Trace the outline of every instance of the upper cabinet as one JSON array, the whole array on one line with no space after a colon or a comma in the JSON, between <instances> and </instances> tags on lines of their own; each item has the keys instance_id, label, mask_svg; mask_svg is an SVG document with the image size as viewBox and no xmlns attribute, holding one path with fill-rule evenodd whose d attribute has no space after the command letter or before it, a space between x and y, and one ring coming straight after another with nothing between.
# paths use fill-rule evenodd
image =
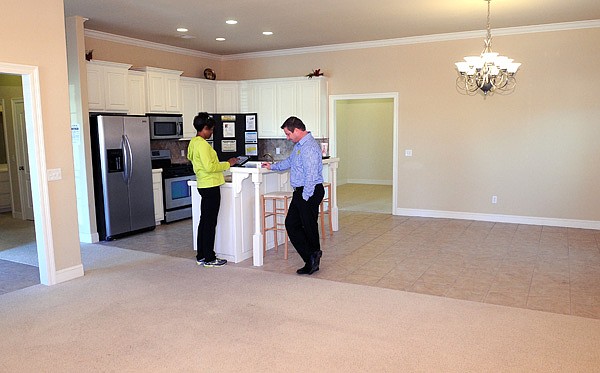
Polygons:
<instances>
[{"instance_id":1,"label":"upper cabinet","mask_svg":"<svg viewBox=\"0 0 600 373\"><path fill-rule=\"evenodd\" d=\"M289 116L296 116L302 120L315 138L327 138L327 82L325 78L321 77L309 79L303 77L299 78L265 79L240 82L240 99L242 112L257 112L258 118L259 138L285 138L283 132L280 127Z\"/></svg>"},{"instance_id":2,"label":"upper cabinet","mask_svg":"<svg viewBox=\"0 0 600 373\"><path fill-rule=\"evenodd\" d=\"M128 78L129 104L129 114L134 115L145 115L147 111L146 108L146 98L145 75L143 72L133 71L129 71Z\"/></svg>"},{"instance_id":3,"label":"upper cabinet","mask_svg":"<svg viewBox=\"0 0 600 373\"><path fill-rule=\"evenodd\" d=\"M129 109L128 82L128 72L131 65L104 61L88 61L86 65L87 67L88 93L88 106L90 111L101 111L122 112L127 113Z\"/></svg>"},{"instance_id":4,"label":"upper cabinet","mask_svg":"<svg viewBox=\"0 0 600 373\"><path fill-rule=\"evenodd\" d=\"M235 81L216 81L216 91L217 97L216 104L217 102L216 108L217 112L222 113L236 113L240 111L239 96L239 82Z\"/></svg>"},{"instance_id":5,"label":"upper cabinet","mask_svg":"<svg viewBox=\"0 0 600 373\"><path fill-rule=\"evenodd\" d=\"M183 128L184 130L183 138L191 138L197 135L193 124L194 117L200 112L205 112L212 113L216 112L216 86L215 82L202 79L182 77L180 82L181 90L181 104L184 124Z\"/></svg>"},{"instance_id":6,"label":"upper cabinet","mask_svg":"<svg viewBox=\"0 0 600 373\"><path fill-rule=\"evenodd\" d=\"M181 103L180 76L183 72L151 67L140 67L133 70L145 72L146 81L146 108L149 113L181 113Z\"/></svg>"}]
</instances>

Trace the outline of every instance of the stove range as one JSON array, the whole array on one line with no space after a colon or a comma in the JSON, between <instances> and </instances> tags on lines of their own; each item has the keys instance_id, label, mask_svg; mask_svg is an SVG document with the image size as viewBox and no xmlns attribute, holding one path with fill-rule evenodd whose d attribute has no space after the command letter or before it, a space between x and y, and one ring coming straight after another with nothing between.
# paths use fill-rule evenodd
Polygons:
<instances>
[{"instance_id":1,"label":"stove range","mask_svg":"<svg viewBox=\"0 0 600 373\"><path fill-rule=\"evenodd\" d=\"M187 184L188 181L196 179L191 163L179 164L175 164L171 163L171 155L169 150L153 150L151 156L153 168L162 168L163 194L165 213L164 221L167 223L174 221L192 217L191 200L191 189Z\"/></svg>"},{"instance_id":2,"label":"stove range","mask_svg":"<svg viewBox=\"0 0 600 373\"><path fill-rule=\"evenodd\" d=\"M177 177L194 175L193 167L191 163L187 163L185 164L171 164L170 166L163 168L163 178L172 178Z\"/></svg>"}]
</instances>

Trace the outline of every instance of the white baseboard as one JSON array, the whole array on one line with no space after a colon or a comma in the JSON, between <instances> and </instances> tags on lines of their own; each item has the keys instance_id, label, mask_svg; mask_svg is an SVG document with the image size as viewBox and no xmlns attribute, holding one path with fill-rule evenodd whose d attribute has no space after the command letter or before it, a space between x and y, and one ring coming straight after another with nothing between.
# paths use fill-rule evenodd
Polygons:
<instances>
[{"instance_id":1,"label":"white baseboard","mask_svg":"<svg viewBox=\"0 0 600 373\"><path fill-rule=\"evenodd\" d=\"M392 180L388 180L368 179L347 179L346 181L347 183L356 184L362 184L381 185L393 185Z\"/></svg>"},{"instance_id":2,"label":"white baseboard","mask_svg":"<svg viewBox=\"0 0 600 373\"><path fill-rule=\"evenodd\" d=\"M458 219L494 222L519 224L552 226L600 230L600 221L593 221L569 219L534 217L510 215L505 215L461 212L430 210L411 209L397 208L394 215L409 216Z\"/></svg>"},{"instance_id":3,"label":"white baseboard","mask_svg":"<svg viewBox=\"0 0 600 373\"><path fill-rule=\"evenodd\" d=\"M83 265L81 264L72 267L57 271L56 272L56 284L71 280L77 278L82 277L84 274Z\"/></svg>"}]
</instances>

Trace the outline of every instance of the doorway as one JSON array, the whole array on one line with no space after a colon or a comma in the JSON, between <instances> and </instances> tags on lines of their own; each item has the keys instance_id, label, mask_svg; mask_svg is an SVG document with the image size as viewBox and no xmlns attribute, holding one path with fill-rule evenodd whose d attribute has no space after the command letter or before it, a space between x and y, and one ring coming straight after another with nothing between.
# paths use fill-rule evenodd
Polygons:
<instances>
[{"instance_id":1,"label":"doorway","mask_svg":"<svg viewBox=\"0 0 600 373\"><path fill-rule=\"evenodd\" d=\"M0 147L0 294L22 289L40 283L38 259L33 217L33 209L31 195L26 133L25 108L23 97L23 89L21 76L15 75L0 74L0 121L2 141Z\"/></svg>"},{"instance_id":2,"label":"doorway","mask_svg":"<svg viewBox=\"0 0 600 373\"><path fill-rule=\"evenodd\" d=\"M25 136L24 140L27 144L28 167L30 171L31 185L31 204L33 211L36 247L36 253L38 261L39 280L42 284L52 285L57 284L53 242L50 236L50 214L48 206L48 192L47 177L42 170L46 170L40 94L39 70L37 66L22 65L0 62L0 74L14 75L21 76L22 82Z\"/></svg>"},{"instance_id":3,"label":"doorway","mask_svg":"<svg viewBox=\"0 0 600 373\"><path fill-rule=\"evenodd\" d=\"M339 210L344 210L396 214L397 189L398 107L398 93L332 95L329 100L330 126L329 130L331 154L339 158L337 197Z\"/></svg>"}]
</instances>

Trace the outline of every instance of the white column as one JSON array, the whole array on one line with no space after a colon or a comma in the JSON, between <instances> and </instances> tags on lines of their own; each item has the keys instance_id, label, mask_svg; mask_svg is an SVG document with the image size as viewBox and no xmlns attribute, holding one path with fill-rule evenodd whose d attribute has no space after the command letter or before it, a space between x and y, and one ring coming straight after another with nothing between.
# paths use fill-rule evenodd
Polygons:
<instances>
[{"instance_id":1,"label":"white column","mask_svg":"<svg viewBox=\"0 0 600 373\"><path fill-rule=\"evenodd\" d=\"M330 196L330 200L331 206L330 206L332 217L332 225L333 231L339 231L338 218L337 193L337 175L338 159L329 163L329 177L331 185L331 191L332 195Z\"/></svg>"},{"instance_id":2,"label":"white column","mask_svg":"<svg viewBox=\"0 0 600 373\"><path fill-rule=\"evenodd\" d=\"M252 174L252 182L254 183L255 191L255 207L254 211L255 217L254 219L255 223L255 232L253 236L253 266L263 266L263 238L261 226L262 221L261 210L262 212L260 193L260 189L263 177L260 171Z\"/></svg>"}]
</instances>

